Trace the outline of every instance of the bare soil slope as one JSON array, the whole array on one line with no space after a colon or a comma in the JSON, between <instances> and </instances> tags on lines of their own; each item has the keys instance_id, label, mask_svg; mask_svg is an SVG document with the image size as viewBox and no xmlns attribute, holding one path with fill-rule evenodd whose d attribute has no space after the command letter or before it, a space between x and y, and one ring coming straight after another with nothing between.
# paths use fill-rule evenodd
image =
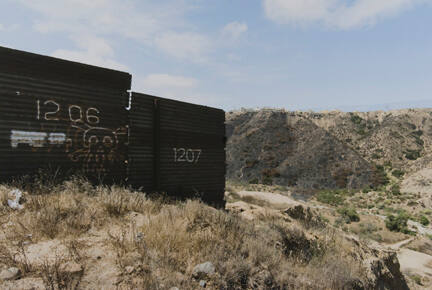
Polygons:
<instances>
[{"instance_id":1,"label":"bare soil slope","mask_svg":"<svg viewBox=\"0 0 432 290\"><path fill-rule=\"evenodd\" d=\"M414 109L383 112L352 113L334 112L326 112L318 113L263 109L258 111L246 110L227 113L227 137L228 178L254 183L277 184L309 189L321 189L377 187L385 183L385 169L390 173L396 169L400 173L414 173L430 166L432 161L431 153L432 137L432 109Z\"/></svg>"}]
</instances>

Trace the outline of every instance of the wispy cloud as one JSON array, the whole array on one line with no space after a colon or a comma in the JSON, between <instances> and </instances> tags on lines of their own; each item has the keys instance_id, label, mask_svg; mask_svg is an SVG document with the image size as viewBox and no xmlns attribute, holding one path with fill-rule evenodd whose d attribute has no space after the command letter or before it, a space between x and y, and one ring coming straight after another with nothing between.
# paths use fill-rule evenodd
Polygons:
<instances>
[{"instance_id":1,"label":"wispy cloud","mask_svg":"<svg viewBox=\"0 0 432 290\"><path fill-rule=\"evenodd\" d=\"M136 77L134 82L133 89L134 90L153 95L166 97L187 102L211 105L218 99L200 92L200 83L198 79L191 77L167 74L150 74L143 77Z\"/></svg>"},{"instance_id":2,"label":"wispy cloud","mask_svg":"<svg viewBox=\"0 0 432 290\"><path fill-rule=\"evenodd\" d=\"M111 60L115 57L112 50L107 54L106 45L109 39L138 41L141 45L155 48L169 56L182 59L193 59L203 58L210 46L206 36L197 32L184 32L191 28L185 19L185 13L191 9L191 5L182 0L172 0L157 2L145 0L141 1L135 0L94 0L90 1L84 0L66 0L62 1L52 0L26 1L19 0L22 5L34 11L38 12L39 16L34 23L34 29L41 33L64 33L74 40L79 50L56 51L55 56L64 55L79 61L83 60L89 60L93 63L100 63L106 55L110 58L109 63L118 65ZM100 43L105 41L105 45L95 45L94 40L88 45L92 47L82 47L89 38L95 40ZM98 48L103 57L98 58Z\"/></svg>"},{"instance_id":3,"label":"wispy cloud","mask_svg":"<svg viewBox=\"0 0 432 290\"><path fill-rule=\"evenodd\" d=\"M304 25L316 23L335 28L344 30L374 25L381 19L394 16L413 7L413 6L432 2L429 0L354 0L350 1L344 0L262 0L267 17L275 22L294 25Z\"/></svg>"},{"instance_id":4,"label":"wispy cloud","mask_svg":"<svg viewBox=\"0 0 432 290\"><path fill-rule=\"evenodd\" d=\"M222 34L226 37L231 38L229 39L235 40L239 39L246 31L247 33L248 28L247 24L243 22L239 22L235 21L233 22L231 22L224 26L224 28L222 30Z\"/></svg>"},{"instance_id":5,"label":"wispy cloud","mask_svg":"<svg viewBox=\"0 0 432 290\"><path fill-rule=\"evenodd\" d=\"M168 32L163 34L155 39L155 45L162 51L170 55L179 59L192 61L196 62L200 62L206 60L206 55L210 52L212 45L211 46L212 41L206 36L196 33L187 32L183 33L172 32Z\"/></svg>"},{"instance_id":6,"label":"wispy cloud","mask_svg":"<svg viewBox=\"0 0 432 290\"><path fill-rule=\"evenodd\" d=\"M174 75L164 74L151 74L142 79L141 85L149 89L162 89L160 88L178 89L193 88L197 86L198 80L194 78Z\"/></svg>"},{"instance_id":7,"label":"wispy cloud","mask_svg":"<svg viewBox=\"0 0 432 290\"><path fill-rule=\"evenodd\" d=\"M78 47L78 50L70 50L60 49L53 52L52 56L56 57L70 60L94 65L101 66L113 69L127 71L128 67L114 60L114 51L110 45L105 39L92 36L86 36L81 35L80 37L75 36L71 37Z\"/></svg>"}]
</instances>

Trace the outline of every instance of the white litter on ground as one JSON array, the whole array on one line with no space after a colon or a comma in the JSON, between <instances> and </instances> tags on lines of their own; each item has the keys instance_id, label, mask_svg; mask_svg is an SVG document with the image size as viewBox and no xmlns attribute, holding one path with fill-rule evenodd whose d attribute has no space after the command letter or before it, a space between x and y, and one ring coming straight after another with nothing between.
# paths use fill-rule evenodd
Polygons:
<instances>
[{"instance_id":1,"label":"white litter on ground","mask_svg":"<svg viewBox=\"0 0 432 290\"><path fill-rule=\"evenodd\" d=\"M15 197L15 199L13 200L8 199L8 205L13 209L17 210L21 210L23 207L19 202L22 196L22 192L20 190L16 189L12 191L11 190L10 195L16 196Z\"/></svg>"}]
</instances>

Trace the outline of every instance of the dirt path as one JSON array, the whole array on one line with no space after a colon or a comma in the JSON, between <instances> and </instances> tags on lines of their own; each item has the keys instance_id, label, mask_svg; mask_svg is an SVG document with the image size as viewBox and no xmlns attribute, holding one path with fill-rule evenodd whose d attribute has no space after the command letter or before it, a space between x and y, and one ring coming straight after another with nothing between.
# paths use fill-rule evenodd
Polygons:
<instances>
[{"instance_id":1,"label":"dirt path","mask_svg":"<svg viewBox=\"0 0 432 290\"><path fill-rule=\"evenodd\" d=\"M389 248L396 251L400 250L400 249L414 240L414 237L410 238L406 240L401 241L393 244L388 245Z\"/></svg>"},{"instance_id":2,"label":"dirt path","mask_svg":"<svg viewBox=\"0 0 432 290\"><path fill-rule=\"evenodd\" d=\"M394 244L386 245L391 250L397 251L398 258L401 266L401 271L404 273L414 273L419 275L432 277L432 256L412 250L403 248L416 238L412 237ZM317 207L280 194L265 192L241 191L237 193L242 197L250 197L262 200L276 206L290 206L302 204L303 205L313 207ZM421 234L427 233L429 229L424 228L421 224L416 223L411 226L415 225ZM383 216L375 215L383 219L386 218Z\"/></svg>"},{"instance_id":3,"label":"dirt path","mask_svg":"<svg viewBox=\"0 0 432 290\"><path fill-rule=\"evenodd\" d=\"M303 203L297 201L290 197L275 193L266 192L244 191L237 192L237 194L243 198L246 197L250 197L265 201L273 205L282 206L289 206L303 204Z\"/></svg>"},{"instance_id":4,"label":"dirt path","mask_svg":"<svg viewBox=\"0 0 432 290\"><path fill-rule=\"evenodd\" d=\"M413 273L422 275L432 277L432 256L405 248L403 248L398 251L398 257L401 267L401 271L404 273Z\"/></svg>"},{"instance_id":5,"label":"dirt path","mask_svg":"<svg viewBox=\"0 0 432 290\"><path fill-rule=\"evenodd\" d=\"M415 237L410 238L393 244L386 245L388 248L397 252L397 255L400 265L401 272L405 274L414 274L416 275L432 277L432 256L430 255L405 248L404 247L413 241Z\"/></svg>"}]
</instances>

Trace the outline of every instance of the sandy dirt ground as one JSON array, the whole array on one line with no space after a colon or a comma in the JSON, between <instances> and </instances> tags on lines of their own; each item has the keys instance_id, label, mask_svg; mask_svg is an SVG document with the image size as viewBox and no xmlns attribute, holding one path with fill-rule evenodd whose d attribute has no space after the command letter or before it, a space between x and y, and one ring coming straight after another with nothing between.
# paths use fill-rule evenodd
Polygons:
<instances>
[{"instance_id":1,"label":"sandy dirt ground","mask_svg":"<svg viewBox=\"0 0 432 290\"><path fill-rule=\"evenodd\" d=\"M432 278L432 256L419 252L405 248L411 242L416 239L413 237L394 244L384 245L385 246L392 250L397 251L398 258L401 266L401 271L406 274L413 274L430 277ZM301 201L298 201L288 196L267 192L241 191L237 194L242 197L250 197L267 202L269 204L277 208L294 206L300 204L305 206L316 207ZM420 224L416 223L417 228L424 229ZM420 234L424 234L425 231L420 230ZM422 290L422 287L418 288Z\"/></svg>"},{"instance_id":2,"label":"sandy dirt ground","mask_svg":"<svg viewBox=\"0 0 432 290\"><path fill-rule=\"evenodd\" d=\"M266 202L272 205L279 206L293 206L301 204L305 204L300 202L299 202L287 196L279 194L267 192L244 191L243 191L237 192L237 194L243 198L246 197L250 197L265 201Z\"/></svg>"}]
</instances>

